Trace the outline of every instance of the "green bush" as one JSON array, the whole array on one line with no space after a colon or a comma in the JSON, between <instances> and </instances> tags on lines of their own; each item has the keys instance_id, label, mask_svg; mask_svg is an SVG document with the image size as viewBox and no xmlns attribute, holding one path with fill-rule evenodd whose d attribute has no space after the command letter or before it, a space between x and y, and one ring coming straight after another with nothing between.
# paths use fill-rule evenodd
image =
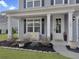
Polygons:
<instances>
[{"instance_id":1,"label":"green bush","mask_svg":"<svg viewBox=\"0 0 79 59\"><path fill-rule=\"evenodd\" d=\"M12 33L15 34L16 32L16 31L13 27L12 29Z\"/></svg>"}]
</instances>

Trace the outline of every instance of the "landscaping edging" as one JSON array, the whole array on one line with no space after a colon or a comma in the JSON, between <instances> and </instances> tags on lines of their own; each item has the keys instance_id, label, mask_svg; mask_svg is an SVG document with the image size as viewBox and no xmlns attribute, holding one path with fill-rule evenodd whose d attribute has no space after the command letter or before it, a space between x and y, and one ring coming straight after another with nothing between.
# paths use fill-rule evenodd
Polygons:
<instances>
[{"instance_id":1,"label":"landscaping edging","mask_svg":"<svg viewBox=\"0 0 79 59\"><path fill-rule=\"evenodd\" d=\"M47 51L41 51L29 49L17 48L11 47L7 47L1 46L1 48L8 49L17 50L21 51L25 51L36 52L47 53L55 53L60 54L56 52L49 52L51 51L45 52Z\"/></svg>"},{"instance_id":2,"label":"landscaping edging","mask_svg":"<svg viewBox=\"0 0 79 59\"><path fill-rule=\"evenodd\" d=\"M78 47L74 49L71 49L70 46L66 46L66 48L70 51L77 53L79 53L79 48Z\"/></svg>"}]
</instances>

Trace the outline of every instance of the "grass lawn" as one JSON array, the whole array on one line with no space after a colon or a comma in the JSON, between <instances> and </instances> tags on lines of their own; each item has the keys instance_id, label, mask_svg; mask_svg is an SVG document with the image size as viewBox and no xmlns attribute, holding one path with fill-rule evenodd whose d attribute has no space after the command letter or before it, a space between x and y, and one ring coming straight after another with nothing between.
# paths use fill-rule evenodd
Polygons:
<instances>
[{"instance_id":1,"label":"grass lawn","mask_svg":"<svg viewBox=\"0 0 79 59\"><path fill-rule=\"evenodd\" d=\"M0 34L0 41L5 40L8 38L8 34ZM17 34L14 34L13 37L17 37Z\"/></svg>"},{"instance_id":2,"label":"grass lawn","mask_svg":"<svg viewBox=\"0 0 79 59\"><path fill-rule=\"evenodd\" d=\"M17 50L5 49L1 47L0 48L0 59L69 59L69 58L62 56L56 53L47 53L37 52L23 51Z\"/></svg>"},{"instance_id":3,"label":"grass lawn","mask_svg":"<svg viewBox=\"0 0 79 59\"><path fill-rule=\"evenodd\" d=\"M7 34L0 34L0 42L2 40L6 40L8 38Z\"/></svg>"}]
</instances>

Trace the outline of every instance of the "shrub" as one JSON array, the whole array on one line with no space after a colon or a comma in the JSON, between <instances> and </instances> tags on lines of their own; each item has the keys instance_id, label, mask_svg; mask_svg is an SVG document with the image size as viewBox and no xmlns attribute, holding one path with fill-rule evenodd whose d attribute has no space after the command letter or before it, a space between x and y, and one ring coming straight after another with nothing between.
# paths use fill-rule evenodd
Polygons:
<instances>
[{"instance_id":1,"label":"shrub","mask_svg":"<svg viewBox=\"0 0 79 59\"><path fill-rule=\"evenodd\" d=\"M12 32L13 34L17 32L16 31L13 27L12 29Z\"/></svg>"}]
</instances>

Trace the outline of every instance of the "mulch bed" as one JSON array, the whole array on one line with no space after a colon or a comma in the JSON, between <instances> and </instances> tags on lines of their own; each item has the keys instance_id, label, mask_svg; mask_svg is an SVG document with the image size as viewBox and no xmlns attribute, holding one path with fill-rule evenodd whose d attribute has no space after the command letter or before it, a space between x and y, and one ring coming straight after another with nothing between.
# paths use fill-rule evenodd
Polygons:
<instances>
[{"instance_id":1,"label":"mulch bed","mask_svg":"<svg viewBox=\"0 0 79 59\"><path fill-rule=\"evenodd\" d=\"M55 52L54 48L53 50L53 45L50 43L47 45L46 46L41 44L42 43L34 43L28 42L30 43L25 44L25 46L21 48L26 49L30 49L40 51L45 51L50 52L48 51L52 52ZM19 44L15 44L17 43L12 41L8 41L4 40L6 41L0 41L0 46L12 47L16 47L19 48L18 45Z\"/></svg>"},{"instance_id":2,"label":"mulch bed","mask_svg":"<svg viewBox=\"0 0 79 59\"><path fill-rule=\"evenodd\" d=\"M45 51L50 52L48 51L53 52L55 52L54 48L53 50L53 45L50 43L47 45L46 46L41 44L42 43L37 43L36 45L32 45L32 43L30 44L24 44L26 45L22 48L27 49L29 49L41 51Z\"/></svg>"},{"instance_id":3,"label":"mulch bed","mask_svg":"<svg viewBox=\"0 0 79 59\"><path fill-rule=\"evenodd\" d=\"M70 51L77 53L79 53L79 48L78 47L75 49L71 49L70 46L66 46L66 48Z\"/></svg>"},{"instance_id":4,"label":"mulch bed","mask_svg":"<svg viewBox=\"0 0 79 59\"><path fill-rule=\"evenodd\" d=\"M13 43L15 42L11 41L3 40L5 41L0 41L0 46L9 46Z\"/></svg>"}]
</instances>

